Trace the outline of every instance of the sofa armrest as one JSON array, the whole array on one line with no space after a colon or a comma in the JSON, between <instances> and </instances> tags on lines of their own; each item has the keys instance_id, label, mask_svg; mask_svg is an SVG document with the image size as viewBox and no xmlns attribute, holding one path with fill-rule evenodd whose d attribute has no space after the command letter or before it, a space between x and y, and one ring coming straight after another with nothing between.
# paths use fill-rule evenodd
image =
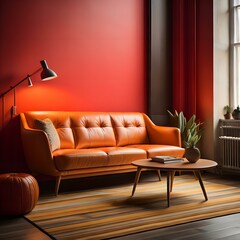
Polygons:
<instances>
[{"instance_id":1,"label":"sofa armrest","mask_svg":"<svg viewBox=\"0 0 240 240\"><path fill-rule=\"evenodd\" d=\"M159 126L155 125L150 119L147 115L144 114L144 117L147 131L150 143L154 144L171 145L181 147L181 136L180 131L179 129L175 127Z\"/></svg>"},{"instance_id":2,"label":"sofa armrest","mask_svg":"<svg viewBox=\"0 0 240 240\"><path fill-rule=\"evenodd\" d=\"M54 163L50 145L47 135L44 131L36 129L33 129L29 127L26 119L24 114L22 113L20 114L21 128L21 135L25 159L30 170L34 173L47 174L45 175L58 176L59 172L56 168Z\"/></svg>"}]
</instances>

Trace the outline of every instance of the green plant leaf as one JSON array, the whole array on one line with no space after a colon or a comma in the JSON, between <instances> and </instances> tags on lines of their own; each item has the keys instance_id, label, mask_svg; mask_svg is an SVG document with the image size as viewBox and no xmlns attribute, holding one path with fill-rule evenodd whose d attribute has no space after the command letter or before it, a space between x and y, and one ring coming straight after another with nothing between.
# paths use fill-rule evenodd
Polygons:
<instances>
[{"instance_id":1,"label":"green plant leaf","mask_svg":"<svg viewBox=\"0 0 240 240\"><path fill-rule=\"evenodd\" d=\"M203 130L203 128L201 128L202 122L196 122L196 116L194 113L187 122L186 118L183 112L182 111L178 113L175 109L174 114L167 110L170 116L171 124L172 126L177 127L180 129L182 142L182 146L185 147L193 147L198 143L201 138L201 134Z\"/></svg>"}]
</instances>

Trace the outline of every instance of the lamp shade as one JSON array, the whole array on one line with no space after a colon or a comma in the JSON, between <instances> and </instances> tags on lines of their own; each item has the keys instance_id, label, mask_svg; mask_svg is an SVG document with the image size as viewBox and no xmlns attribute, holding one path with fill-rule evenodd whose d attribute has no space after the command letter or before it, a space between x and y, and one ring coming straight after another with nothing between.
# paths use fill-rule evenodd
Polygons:
<instances>
[{"instance_id":1,"label":"lamp shade","mask_svg":"<svg viewBox=\"0 0 240 240\"><path fill-rule=\"evenodd\" d=\"M47 64L46 60L42 60L40 61L42 68L41 77L42 81L50 80L57 77L57 75L53 70L49 69Z\"/></svg>"}]
</instances>

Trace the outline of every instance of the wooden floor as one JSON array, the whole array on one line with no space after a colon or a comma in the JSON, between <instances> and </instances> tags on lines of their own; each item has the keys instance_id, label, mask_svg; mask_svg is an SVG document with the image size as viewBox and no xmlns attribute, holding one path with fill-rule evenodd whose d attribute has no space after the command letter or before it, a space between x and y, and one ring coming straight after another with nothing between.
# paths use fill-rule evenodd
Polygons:
<instances>
[{"instance_id":1,"label":"wooden floor","mask_svg":"<svg viewBox=\"0 0 240 240\"><path fill-rule=\"evenodd\" d=\"M214 240L218 239L223 240L240 240L240 213L236 214L229 215L222 217L215 218L183 224L171 227L162 228L162 229L148 231L136 234L115 238L113 239L117 240L146 239L151 240L156 239L167 240L171 239L178 240L182 239L183 240ZM42 240L55 239L52 238L22 217L15 218L0 218L0 240L28 240L32 239L37 240ZM128 175L127 178L124 176L125 181L132 180L134 179L134 175ZM91 185L91 181L95 182L93 178L87 183ZM105 182L109 182L113 183L114 181L109 181L108 177ZM236 177L236 181L240 181L239 177ZM232 178L234 176L229 176Z\"/></svg>"},{"instance_id":2,"label":"wooden floor","mask_svg":"<svg viewBox=\"0 0 240 240\"><path fill-rule=\"evenodd\" d=\"M176 226L159 229L136 234L123 237L115 238L115 240L138 240L136 239L153 240L157 239L166 240L199 240L240 240L240 214L234 214L222 217L214 218L207 220L199 221L191 223L183 224Z\"/></svg>"},{"instance_id":3,"label":"wooden floor","mask_svg":"<svg viewBox=\"0 0 240 240\"><path fill-rule=\"evenodd\" d=\"M48 235L41 231L36 227L34 226L22 217L18 217L16 218L0 218L0 239L3 240L46 240L53 239L48 236Z\"/></svg>"}]
</instances>

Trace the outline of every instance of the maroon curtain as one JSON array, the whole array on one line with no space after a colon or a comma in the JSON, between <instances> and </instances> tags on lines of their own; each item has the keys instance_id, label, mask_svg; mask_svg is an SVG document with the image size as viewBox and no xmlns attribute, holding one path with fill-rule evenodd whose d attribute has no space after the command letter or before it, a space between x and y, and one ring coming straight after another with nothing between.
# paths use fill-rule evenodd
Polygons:
<instances>
[{"instance_id":1,"label":"maroon curtain","mask_svg":"<svg viewBox=\"0 0 240 240\"><path fill-rule=\"evenodd\" d=\"M173 78L173 109L179 111L183 111L186 116L189 117L193 114L196 114L196 68L197 64L196 51L196 3L197 0L172 0L172 56Z\"/></svg>"}]
</instances>

